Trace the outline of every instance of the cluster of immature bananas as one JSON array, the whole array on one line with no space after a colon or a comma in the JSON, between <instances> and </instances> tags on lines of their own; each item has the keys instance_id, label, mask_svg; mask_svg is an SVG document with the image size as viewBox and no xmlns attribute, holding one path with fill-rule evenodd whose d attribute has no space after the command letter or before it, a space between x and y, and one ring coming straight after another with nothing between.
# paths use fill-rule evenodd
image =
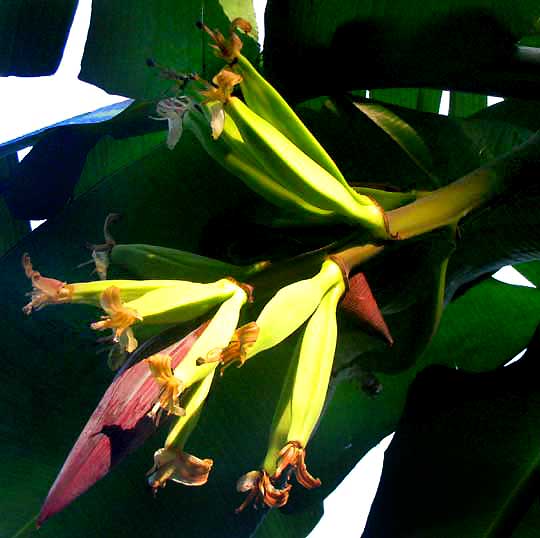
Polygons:
<instances>
[{"instance_id":1,"label":"cluster of immature bananas","mask_svg":"<svg viewBox=\"0 0 540 538\"><path fill-rule=\"evenodd\" d=\"M388 238L388 232L383 208L371 197L375 191L368 188L369 196L354 189L349 185L332 159L284 99L241 53L242 43L235 31L237 27L247 32L252 28L243 19L234 19L229 38L225 39L220 32L214 32L204 25L200 25L214 39L216 52L229 64L214 77L211 84L197 79L205 87L190 97L169 98L159 102L157 112L164 119L168 119L171 128L168 140L169 148L177 143L180 123L191 130L212 157L244 182L250 188L276 206L317 219L338 219L360 224L368 229L378 238ZM244 101L232 94L236 85L240 86Z\"/></svg>"},{"instance_id":2,"label":"cluster of immature bananas","mask_svg":"<svg viewBox=\"0 0 540 538\"><path fill-rule=\"evenodd\" d=\"M169 325L196 318L218 308L192 347L180 361L174 360L175 344L146 359L160 391L159 399L148 413L157 423L164 412L178 416L164 447L156 452L154 466L149 473L148 481L154 489L163 487L169 479L188 485L204 485L212 466L212 459L201 460L184 452L184 446L197 421L218 365L225 367L237 360L242 364L259 353L277 345L305 324L297 349L292 357L276 412L268 449L260 471L249 473L239 481L238 490L251 492L241 509L251 500L271 506L282 506L288 498L290 473L294 472L299 483L309 488L318 485L305 468L304 451L321 413L330 377L337 335L336 310L338 302L345 290L345 278L339 265L330 259L324 261L319 272L310 278L293 283L280 289L264 307L255 320L237 328L242 308L251 298L251 287L225 277L206 284L181 280L102 280L69 284L43 276L33 269L29 256L23 258L24 270L33 283L32 300L25 308L27 314L48 304L80 303L101 306L106 315L91 325L94 330L112 329L113 346L109 363L117 361L113 366L120 366L118 347L122 358L138 346L132 330L139 325ZM203 277L206 270L213 276L219 276L219 261L163 248L168 255L164 267L170 267L173 251L178 261L175 276L181 277L184 266ZM146 251L139 245L125 245L120 251L135 254ZM156 256L153 268L158 272L162 257ZM160 254L161 247L148 247L153 253ZM262 270L268 265L261 263L254 266Z\"/></svg>"},{"instance_id":3,"label":"cluster of immature bananas","mask_svg":"<svg viewBox=\"0 0 540 538\"><path fill-rule=\"evenodd\" d=\"M117 369L138 344L136 337L148 337L143 328L154 327L154 335L160 328L205 316L210 318L185 356L178 358L175 344L145 359L161 392L149 414L157 423L164 412L177 418L147 477L154 491L171 480L187 485L205 484L214 462L187 454L183 448L197 422L218 366L224 368L236 361L242 363L275 346L300 329L296 350L291 358L273 421L267 449L260 470L248 472L238 481L238 491L250 493L239 510L249 503L282 506L287 502L292 474L301 485L312 489L321 483L306 470L305 449L320 417L327 394L337 338L336 308L347 286L347 276L338 262L328 257L313 276L282 287L262 309L255 320L246 319L244 305L253 300L250 279L269 268L269 262L263 261L247 266L237 266L175 249L140 244L118 245L108 231L108 225L117 218L113 214L105 223L105 245L92 245L92 255L100 281L71 284L48 278L35 271L27 254L23 259L24 271L33 284L32 299L24 309L26 314L47 304L80 303L101 307L106 313L90 326L95 330L112 330L109 364ZM236 27L249 30L246 22L236 18L228 38L203 26L215 42L214 48L230 64L193 96L172 97L159 104L157 114L169 122L169 148L175 145L184 126L192 130L210 154L254 190L276 205L316 219L339 219L359 224L377 239L389 238L384 211L374 199L351 188L327 153L276 90L257 71L242 54ZM121 266L143 280L107 280L108 263ZM240 85L245 102L231 94L236 84ZM246 323L238 327L241 316Z\"/></svg>"},{"instance_id":4,"label":"cluster of immature bananas","mask_svg":"<svg viewBox=\"0 0 540 538\"><path fill-rule=\"evenodd\" d=\"M288 481L293 472L299 485L310 489L319 486L321 482L310 475L305 464L305 448L319 420L326 397L333 363L337 337L336 311L338 303L346 288L341 270L332 260L326 260L318 275L308 280L298 282L284 288L266 305L256 322L260 331L260 338L247 350L247 357L274 345L306 321L305 326L299 338L288 368L278 403L274 415L267 451L260 470L249 472L238 480L237 490L249 493L237 512L252 502L256 506L262 504L271 507L281 507L287 502L291 486ZM293 309L289 325L283 319L284 309ZM308 297L312 300L297 304ZM276 333L272 332L271 327L276 327Z\"/></svg>"}]
</instances>

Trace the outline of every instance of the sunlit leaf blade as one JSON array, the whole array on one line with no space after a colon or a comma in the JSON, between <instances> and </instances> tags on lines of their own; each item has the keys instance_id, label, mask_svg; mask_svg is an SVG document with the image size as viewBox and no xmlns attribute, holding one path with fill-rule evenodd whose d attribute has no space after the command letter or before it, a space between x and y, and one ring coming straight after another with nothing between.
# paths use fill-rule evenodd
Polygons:
<instances>
[{"instance_id":1,"label":"sunlit leaf blade","mask_svg":"<svg viewBox=\"0 0 540 538\"><path fill-rule=\"evenodd\" d=\"M539 429L540 419L540 392L537 381L539 373L540 332L536 332L523 359L509 366L488 373L472 374L449 368L434 368L422 373L411 386L405 410L393 440L386 454L381 482L363 537L395 536L400 537L465 536L486 537L509 536L532 504L537 501L538 485L536 478L540 461Z\"/></svg>"},{"instance_id":2,"label":"sunlit leaf blade","mask_svg":"<svg viewBox=\"0 0 540 538\"><path fill-rule=\"evenodd\" d=\"M531 283L537 287L540 287L540 261L534 261L530 262L516 265L515 268L528 279Z\"/></svg>"},{"instance_id":3,"label":"sunlit leaf blade","mask_svg":"<svg viewBox=\"0 0 540 538\"><path fill-rule=\"evenodd\" d=\"M527 342L527 335L531 334L540 322L540 312L537 306L540 302L540 290L505 284L489 278L448 305L447 310L450 315L442 318L444 324L426 351L425 357L431 362L459 368L472 372L481 372L487 369L501 366L524 349ZM481 323L481 334L473 335L470 324ZM492 359L498 356L502 362L496 364ZM508 311L504 313L504 304L508 304ZM459 349L454 348L459 341ZM510 331L509 320L512 320Z\"/></svg>"},{"instance_id":4,"label":"sunlit leaf blade","mask_svg":"<svg viewBox=\"0 0 540 538\"><path fill-rule=\"evenodd\" d=\"M207 36L195 27L196 22L202 20L211 28L218 28L227 34L231 19L241 16L249 20L256 29L252 0L210 0L201 4L200 0L185 0L181 2L170 0L158 3L149 3L144 0L130 1L129 8L122 11L120 16L115 5L105 0L95 0L92 4L92 18L82 64L81 78L101 87L110 93L139 98L157 98L171 86L171 82L160 80L157 72L146 65L146 59L151 58L163 65L185 73L197 72L209 79L222 67L223 62L216 58L209 46ZM253 38L245 37L245 53L252 58L256 55L258 48Z\"/></svg>"},{"instance_id":5,"label":"sunlit leaf blade","mask_svg":"<svg viewBox=\"0 0 540 538\"><path fill-rule=\"evenodd\" d=\"M19 137L13 140L0 144L0 156L8 155L13 153L18 150L34 145L44 132L57 127L69 125L91 124L106 121L114 117L125 109L130 106L133 100L126 100L93 111L70 118Z\"/></svg>"},{"instance_id":6,"label":"sunlit leaf blade","mask_svg":"<svg viewBox=\"0 0 540 538\"><path fill-rule=\"evenodd\" d=\"M482 110L487 107L487 95L472 94L453 91L450 92L449 115L455 117L468 117Z\"/></svg>"},{"instance_id":7,"label":"sunlit leaf blade","mask_svg":"<svg viewBox=\"0 0 540 538\"><path fill-rule=\"evenodd\" d=\"M105 393L74 445L49 492L38 517L36 524L40 525L50 517L63 509L108 473L127 456L145 442L157 429L156 422L147 415L158 398L160 388L151 374L146 362L142 361L127 367L119 373ZM172 357L171 368L177 366L203 331L205 324L187 335L178 342L158 350ZM146 348L135 351L135 356L147 356L152 353Z\"/></svg>"}]
</instances>

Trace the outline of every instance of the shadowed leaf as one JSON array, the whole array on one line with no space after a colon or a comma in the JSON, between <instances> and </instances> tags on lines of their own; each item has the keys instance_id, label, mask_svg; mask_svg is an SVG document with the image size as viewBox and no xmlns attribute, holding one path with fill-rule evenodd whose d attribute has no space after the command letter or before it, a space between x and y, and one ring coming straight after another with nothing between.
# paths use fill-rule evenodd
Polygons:
<instances>
[{"instance_id":1,"label":"shadowed leaf","mask_svg":"<svg viewBox=\"0 0 540 538\"><path fill-rule=\"evenodd\" d=\"M475 374L442 367L432 368L419 375L411 387L404 413L392 442L386 453L381 482L363 536L367 538L384 536L426 538L435 536L454 537L510 537L522 518L537 499L540 488L539 474L540 456L540 391L537 381L539 373L540 333L537 329L524 357L518 362L491 372Z\"/></svg>"}]
</instances>

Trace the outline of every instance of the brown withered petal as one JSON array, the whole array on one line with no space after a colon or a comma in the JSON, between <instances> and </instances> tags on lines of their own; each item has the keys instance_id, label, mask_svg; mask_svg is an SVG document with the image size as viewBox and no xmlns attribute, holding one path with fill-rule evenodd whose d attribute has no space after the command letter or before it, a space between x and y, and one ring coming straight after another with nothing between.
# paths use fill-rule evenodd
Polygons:
<instances>
[{"instance_id":1,"label":"brown withered petal","mask_svg":"<svg viewBox=\"0 0 540 538\"><path fill-rule=\"evenodd\" d=\"M287 503L292 485L288 484L283 488L276 488L272 483L271 479L267 473L263 471L263 475L259 485L259 490L262 497L262 501L271 508L279 508L283 506Z\"/></svg>"},{"instance_id":2,"label":"brown withered petal","mask_svg":"<svg viewBox=\"0 0 540 538\"><path fill-rule=\"evenodd\" d=\"M363 273L358 273L349 279L349 288L345 294L340 304L340 308L358 321L359 325L369 331L381 336L391 345L393 344L393 339L381 313L377 303L372 293L369 285Z\"/></svg>"},{"instance_id":3,"label":"brown withered petal","mask_svg":"<svg viewBox=\"0 0 540 538\"><path fill-rule=\"evenodd\" d=\"M103 477L124 458L143 444L146 439L156 431L156 424L148 417L148 413L159 397L159 387L155 382L147 365L143 360L120 371L107 390L74 445L47 496L37 520L38 525L63 509ZM186 355L208 324L204 323L179 341L165 348L162 352L171 356L174 369Z\"/></svg>"},{"instance_id":4,"label":"brown withered petal","mask_svg":"<svg viewBox=\"0 0 540 538\"><path fill-rule=\"evenodd\" d=\"M247 33L251 32L252 28L249 22L241 18L237 18L232 21L229 31L229 37L225 38L223 34L218 30L213 31L209 27L202 23L199 23L199 27L209 35L214 42L211 46L217 56L220 57L229 63L233 62L239 55L243 46L243 42L237 34L234 29L239 28Z\"/></svg>"},{"instance_id":5,"label":"brown withered petal","mask_svg":"<svg viewBox=\"0 0 540 538\"><path fill-rule=\"evenodd\" d=\"M252 25L246 20L240 17L234 19L231 23L231 31L232 31L237 28L241 29L242 31L246 33L250 33L252 30Z\"/></svg>"},{"instance_id":6,"label":"brown withered petal","mask_svg":"<svg viewBox=\"0 0 540 538\"><path fill-rule=\"evenodd\" d=\"M215 362L222 362L221 374L223 374L224 370L233 363L239 361L238 367L241 367L245 362L247 358L247 351L256 341L260 331L258 325L254 322L250 322L243 326L238 328L233 335L228 346L224 348L217 348L210 350L206 356L197 359L197 365L200 365Z\"/></svg>"},{"instance_id":7,"label":"brown withered petal","mask_svg":"<svg viewBox=\"0 0 540 538\"><path fill-rule=\"evenodd\" d=\"M206 483L214 461L210 459L200 459L181 450L177 450L170 448L161 448L154 455L154 466L147 472L148 482L155 492L157 489L165 487L167 481L170 480L189 486L200 486Z\"/></svg>"},{"instance_id":8,"label":"brown withered petal","mask_svg":"<svg viewBox=\"0 0 540 538\"><path fill-rule=\"evenodd\" d=\"M39 272L34 270L30 257L26 252L22 257L22 265L26 275L32 282L33 289L29 294L31 297L31 301L23 307L23 312L28 315L34 310L38 310L48 304L56 304L70 301L73 291L72 286L53 278L43 277Z\"/></svg>"},{"instance_id":9,"label":"brown withered petal","mask_svg":"<svg viewBox=\"0 0 540 538\"><path fill-rule=\"evenodd\" d=\"M274 480L279 480L284 472L289 470L293 472L299 484L308 489L312 489L321 485L320 479L313 477L308 471L305 462L305 450L299 442L295 441L291 441L286 444L279 454L278 466L272 478Z\"/></svg>"},{"instance_id":10,"label":"brown withered petal","mask_svg":"<svg viewBox=\"0 0 540 538\"><path fill-rule=\"evenodd\" d=\"M264 504L270 508L279 508L285 505L288 501L290 490L292 486L288 484L283 488L279 488L275 487L266 471L251 471L240 477L237 483L237 491L249 493L242 503L234 512L239 513L245 509L248 505L252 505L256 510Z\"/></svg>"},{"instance_id":11,"label":"brown withered petal","mask_svg":"<svg viewBox=\"0 0 540 538\"><path fill-rule=\"evenodd\" d=\"M260 330L259 326L254 322L249 322L236 330L229 345L222 350L220 358L224 369L237 360L239 362L238 367L242 367L247 358L247 351L257 340Z\"/></svg>"},{"instance_id":12,"label":"brown withered petal","mask_svg":"<svg viewBox=\"0 0 540 538\"><path fill-rule=\"evenodd\" d=\"M242 81L242 76L225 67L214 76L212 80L212 85L208 85L207 89L198 92L205 97L203 103L209 103L217 101L225 104L231 96L235 86Z\"/></svg>"}]
</instances>

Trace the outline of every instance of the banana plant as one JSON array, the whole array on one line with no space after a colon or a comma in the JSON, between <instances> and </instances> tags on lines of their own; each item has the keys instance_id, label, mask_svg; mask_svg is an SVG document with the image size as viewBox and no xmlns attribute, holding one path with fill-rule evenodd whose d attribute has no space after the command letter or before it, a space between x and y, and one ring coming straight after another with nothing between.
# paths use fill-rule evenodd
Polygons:
<instances>
[{"instance_id":1,"label":"banana plant","mask_svg":"<svg viewBox=\"0 0 540 538\"><path fill-rule=\"evenodd\" d=\"M384 7L382 20L366 3L345 3L340 21L328 14L315 19L304 1L295 7L270 1L266 11L268 35L262 57L256 52L256 27L251 2L172 3L165 7L134 2L123 32L114 31L115 6L96 1L81 77L136 99L123 113L100 124L43 131L33 151L33 160L6 182L6 229L14 229L14 218L48 214L50 221L14 244L1 258L6 333L2 427L8 434L0 460L9 489L0 527L5 536L31 536L38 524L42 536L163 534L172 531L191 536L306 536L321 516L323 500L367 451L397 428L386 473L403 490L419 491L409 475L395 471L394 461L409 455L419 408L427 411L449 384L436 368L460 368L455 378L468 384L454 396L475 403L475 379L487 410L497 395L481 385L492 377L507 396L509 412L532 418L536 410L517 404L505 381L521 383L537 344L534 336L523 367L506 370L500 366L527 345L540 320L538 292L493 282L489 277L502 265L529 262L523 272L536 277L534 261L540 258L537 178L540 149L538 106L529 93L536 86L535 5L524 0L508 12L500 6L454 12L444 3L427 3L433 21L412 17L414 1ZM394 536L428 536L434 527L441 536L493 535L500 528L526 532L535 485L528 470L514 481L511 466L490 478L489 500L477 507L445 497L468 517L434 521L417 516L418 506L399 511L379 499L393 498L384 482L366 532L389 532ZM415 35L432 38L441 52L453 43L447 69L433 63L429 46ZM483 23L484 52L469 56L468 32ZM524 82L518 91L492 75L497 62ZM529 97L481 110L488 92ZM462 57L478 75L474 84L457 80L456 58ZM436 115L441 96L433 88L452 88L450 118ZM491 413L489 428L463 427L473 440L498 431L498 415ZM533 448L514 451L522 469L534 469L538 452ZM447 427L434 420L422 444L441 438ZM55 32L66 31L66 10L60 18L43 19ZM401 85L389 75L396 66L411 89L379 90ZM352 49L367 65L353 67L343 60ZM509 431L506 448L513 453L512 427L513 417L499 421ZM3 64L24 73L13 52ZM99 343L109 355L106 362L96 355L95 337ZM456 89L481 91L481 97L456 93ZM11 36L14 43L25 39L22 31ZM428 384L419 404L416 393ZM57 166L62 154L70 166ZM49 170L59 176L47 183ZM452 481L451 495L461 495Z\"/></svg>"}]
</instances>

